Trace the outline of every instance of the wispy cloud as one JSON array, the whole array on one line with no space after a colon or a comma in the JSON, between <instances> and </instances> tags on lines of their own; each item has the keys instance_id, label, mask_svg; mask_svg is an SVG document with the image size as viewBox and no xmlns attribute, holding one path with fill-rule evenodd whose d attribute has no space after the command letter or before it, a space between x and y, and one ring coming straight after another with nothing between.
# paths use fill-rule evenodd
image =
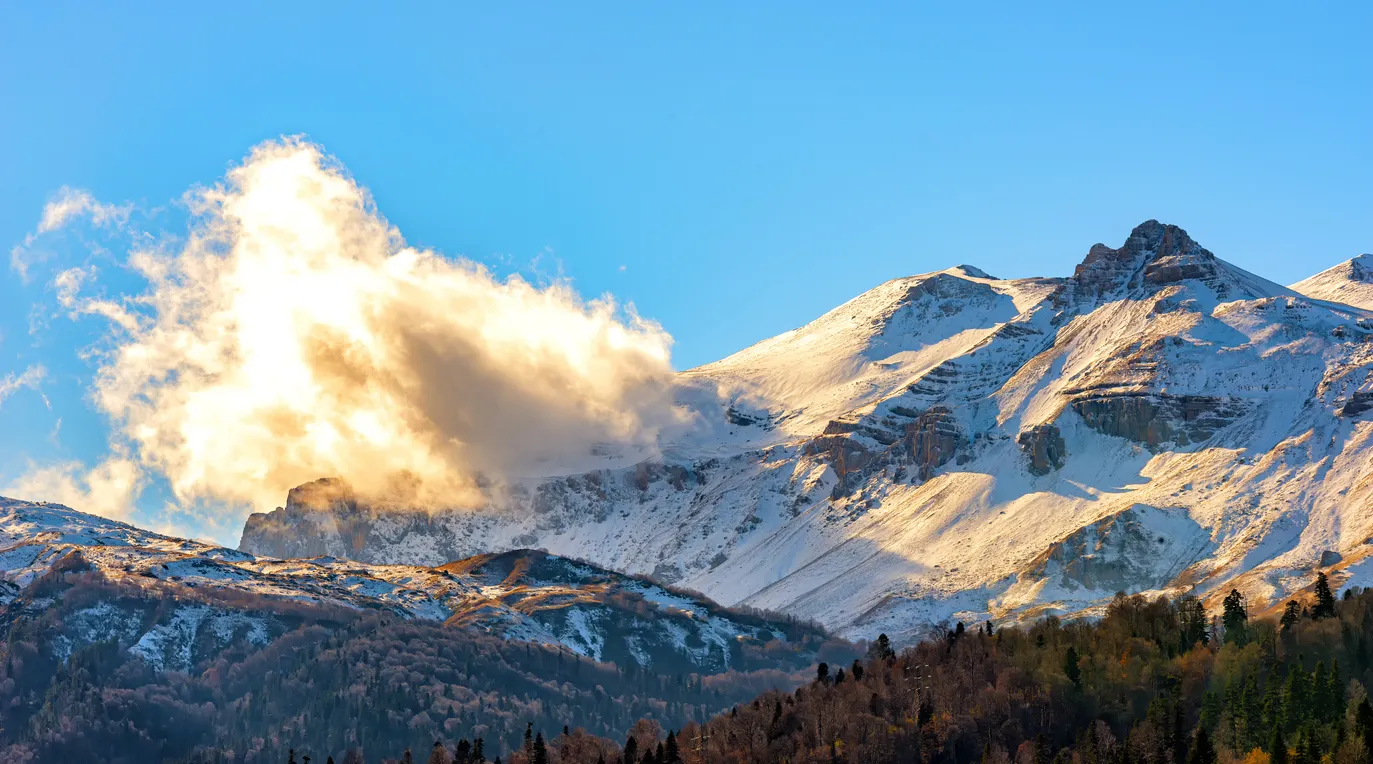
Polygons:
<instances>
[{"instance_id":1,"label":"wispy cloud","mask_svg":"<svg viewBox=\"0 0 1373 764\"><path fill-rule=\"evenodd\" d=\"M92 225L103 228L119 228L126 224L133 209L132 203L118 205L100 202L88 190L62 187L44 207L37 228L25 237L23 243L11 249L11 268L26 282L29 278L29 268L43 257L40 253L33 248L40 236L58 231L77 219L88 219Z\"/></svg>"},{"instance_id":2,"label":"wispy cloud","mask_svg":"<svg viewBox=\"0 0 1373 764\"><path fill-rule=\"evenodd\" d=\"M35 365L27 368L21 373L17 374L11 372L0 379L0 404L20 389L27 388L38 391L40 384L46 375L46 368L41 365Z\"/></svg>"},{"instance_id":3,"label":"wispy cloud","mask_svg":"<svg viewBox=\"0 0 1373 764\"><path fill-rule=\"evenodd\" d=\"M134 503L142 488L142 472L138 464L121 449L115 449L107 458L93 468L88 469L81 463L72 461L43 466L35 465L22 476L0 490L0 494L21 499L50 501L66 505L78 510L116 519L127 518L133 512Z\"/></svg>"}]
</instances>

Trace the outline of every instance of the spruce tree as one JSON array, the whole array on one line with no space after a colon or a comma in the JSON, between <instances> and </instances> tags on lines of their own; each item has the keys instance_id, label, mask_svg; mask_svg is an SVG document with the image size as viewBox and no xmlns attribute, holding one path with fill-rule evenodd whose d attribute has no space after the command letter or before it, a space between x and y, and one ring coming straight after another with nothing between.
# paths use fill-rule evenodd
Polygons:
<instances>
[{"instance_id":1,"label":"spruce tree","mask_svg":"<svg viewBox=\"0 0 1373 764\"><path fill-rule=\"evenodd\" d=\"M682 761L678 744L677 738L674 732L669 731L665 747L666 757L664 764L682 764Z\"/></svg>"},{"instance_id":2,"label":"spruce tree","mask_svg":"<svg viewBox=\"0 0 1373 764\"><path fill-rule=\"evenodd\" d=\"M1214 748L1204 727L1199 726L1193 738L1187 758L1187 764L1215 764L1216 756Z\"/></svg>"},{"instance_id":3,"label":"spruce tree","mask_svg":"<svg viewBox=\"0 0 1373 764\"><path fill-rule=\"evenodd\" d=\"M1247 612L1244 602L1243 595L1233 588L1223 601L1223 611L1222 622L1224 626L1226 642L1241 647L1248 643Z\"/></svg>"},{"instance_id":4,"label":"spruce tree","mask_svg":"<svg viewBox=\"0 0 1373 764\"><path fill-rule=\"evenodd\" d=\"M1301 614L1301 606L1294 600L1290 600L1286 605L1280 620L1280 624L1282 632L1286 633L1299 622Z\"/></svg>"},{"instance_id":5,"label":"spruce tree","mask_svg":"<svg viewBox=\"0 0 1373 764\"><path fill-rule=\"evenodd\" d=\"M549 764L549 758L548 753L542 733L540 731L534 739L532 746L532 754L529 760L531 764Z\"/></svg>"},{"instance_id":6,"label":"spruce tree","mask_svg":"<svg viewBox=\"0 0 1373 764\"><path fill-rule=\"evenodd\" d=\"M1079 663L1079 657L1074 647L1070 645L1065 656L1064 663L1064 671L1065 675L1072 683L1076 688L1081 689L1081 673Z\"/></svg>"},{"instance_id":7,"label":"spruce tree","mask_svg":"<svg viewBox=\"0 0 1373 764\"><path fill-rule=\"evenodd\" d=\"M1336 616L1336 602L1327 577L1324 572L1319 572L1315 587L1316 603L1311 612L1311 616L1315 620Z\"/></svg>"},{"instance_id":8,"label":"spruce tree","mask_svg":"<svg viewBox=\"0 0 1373 764\"><path fill-rule=\"evenodd\" d=\"M1270 764L1288 764L1288 753L1285 741L1280 727L1274 727L1272 733L1269 745Z\"/></svg>"}]
</instances>

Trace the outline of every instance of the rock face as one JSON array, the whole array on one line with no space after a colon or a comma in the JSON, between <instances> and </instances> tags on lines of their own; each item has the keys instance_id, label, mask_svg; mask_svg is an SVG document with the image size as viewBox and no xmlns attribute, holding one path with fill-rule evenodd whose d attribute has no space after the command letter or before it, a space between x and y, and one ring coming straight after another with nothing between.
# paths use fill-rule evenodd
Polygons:
<instances>
[{"instance_id":1,"label":"rock face","mask_svg":"<svg viewBox=\"0 0 1373 764\"><path fill-rule=\"evenodd\" d=\"M928 479L938 467L942 466L957 456L964 443L964 437L951 410L945 407L933 407L923 413L907 427L905 441L911 461L918 470L922 479Z\"/></svg>"},{"instance_id":2,"label":"rock face","mask_svg":"<svg viewBox=\"0 0 1373 764\"><path fill-rule=\"evenodd\" d=\"M1087 590L1105 592L1149 590L1161 586L1192 564L1209 547L1209 534L1183 512L1138 505L1084 527L1051 546L1029 565L1024 574L1032 580L1047 580L1068 591Z\"/></svg>"},{"instance_id":3,"label":"rock face","mask_svg":"<svg viewBox=\"0 0 1373 764\"><path fill-rule=\"evenodd\" d=\"M1038 475L1044 475L1063 466L1066 456L1066 444L1057 426L1049 424L1034 426L1018 435L1018 444L1029 459L1028 468L1031 473Z\"/></svg>"},{"instance_id":4,"label":"rock face","mask_svg":"<svg viewBox=\"0 0 1373 764\"><path fill-rule=\"evenodd\" d=\"M1218 430L1229 424L1242 413L1238 404L1214 396L1177 396L1141 394L1088 395L1073 401L1072 407L1089 427L1105 434L1121 437L1156 449L1167 442L1182 446L1206 441Z\"/></svg>"},{"instance_id":5,"label":"rock face","mask_svg":"<svg viewBox=\"0 0 1373 764\"><path fill-rule=\"evenodd\" d=\"M1352 394L1339 411L1340 417L1350 417L1357 416L1366 412L1373 408L1373 392L1367 392L1359 391Z\"/></svg>"}]
</instances>

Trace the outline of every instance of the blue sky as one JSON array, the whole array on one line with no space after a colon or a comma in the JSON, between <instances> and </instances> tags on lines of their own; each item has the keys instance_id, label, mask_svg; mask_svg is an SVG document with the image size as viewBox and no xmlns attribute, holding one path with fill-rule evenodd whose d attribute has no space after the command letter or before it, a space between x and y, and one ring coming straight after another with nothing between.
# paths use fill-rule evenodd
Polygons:
<instances>
[{"instance_id":1,"label":"blue sky","mask_svg":"<svg viewBox=\"0 0 1373 764\"><path fill-rule=\"evenodd\" d=\"M163 207L197 184L212 184L261 140L303 133L337 157L374 196L379 210L413 243L509 269L564 274L587 297L611 292L672 333L677 368L704 363L802 323L887 278L968 262L998 276L1067 275L1093 242L1120 243L1133 225L1151 217L1179 224L1220 257L1287 284L1373 247L1373 57L1366 52L1373 16L1368 4L1223 4L935 6L872 3L845 10L822 3L646 3L485 5L403 4L402 11L364 12L323 3L143 4L2 2L0 23L0 245L21 245L61 186L86 189L103 202ZM106 423L90 404L91 364L81 356L100 333L90 322L34 321L54 311L53 274L80 254L83 237L66 237L26 283L10 270L0 277L0 378L41 363L49 373L36 389L21 388L0 403L0 486L39 463L98 460L106 449ZM154 484L141 499L145 517L158 513L167 493ZM125 277L114 272L107 287L117 295Z\"/></svg>"}]
</instances>

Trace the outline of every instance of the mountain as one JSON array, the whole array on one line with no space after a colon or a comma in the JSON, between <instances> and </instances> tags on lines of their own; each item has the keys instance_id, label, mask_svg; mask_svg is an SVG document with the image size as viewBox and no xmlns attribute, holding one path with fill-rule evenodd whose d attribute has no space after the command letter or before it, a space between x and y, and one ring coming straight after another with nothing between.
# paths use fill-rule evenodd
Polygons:
<instances>
[{"instance_id":1,"label":"mountain","mask_svg":"<svg viewBox=\"0 0 1373 764\"><path fill-rule=\"evenodd\" d=\"M1312 298L1345 304L1373 311L1373 254L1363 254L1292 285L1294 291Z\"/></svg>"},{"instance_id":2,"label":"mountain","mask_svg":"<svg viewBox=\"0 0 1373 764\"><path fill-rule=\"evenodd\" d=\"M334 555L378 563L426 564L514 548L540 548L697 590L722 603L780 610L858 639L884 632L908 642L945 621L1021 620L1045 613L1098 613L1117 591L1200 595L1211 609L1234 586L1256 605L1278 602L1320 567L1339 585L1368 583L1372 512L1373 313L1329 299L1350 291L1309 296L1256 276L1217 257L1177 227L1149 220L1132 231L1120 247L1094 245L1069 278L1002 280L968 265L887 282L795 330L678 376L677 400L695 415L695 428L662 443L658 458L589 473L493 483L483 509L434 512L385 509L356 498L340 480L295 489L281 509L248 518L239 548L259 555Z\"/></svg>"},{"instance_id":3,"label":"mountain","mask_svg":"<svg viewBox=\"0 0 1373 764\"><path fill-rule=\"evenodd\" d=\"M188 671L236 643L259 648L300 625L299 605L341 612L369 611L409 620L431 621L515 641L556 645L593 660L661 672L715 673L761 669L804 670L827 639L821 630L807 624L745 612L729 612L711 602L583 563L527 549L455 561L436 568L402 565L369 565L336 558L274 559L158 534L56 505L0 498L0 619L7 624L44 619L45 612L62 604L50 586L66 572L95 573L99 587L112 587L108 596L85 593L86 603L63 614L47 642L55 659L62 660L91 645L114 641L159 670ZM131 596L119 587L131 586L148 596Z\"/></svg>"}]
</instances>

